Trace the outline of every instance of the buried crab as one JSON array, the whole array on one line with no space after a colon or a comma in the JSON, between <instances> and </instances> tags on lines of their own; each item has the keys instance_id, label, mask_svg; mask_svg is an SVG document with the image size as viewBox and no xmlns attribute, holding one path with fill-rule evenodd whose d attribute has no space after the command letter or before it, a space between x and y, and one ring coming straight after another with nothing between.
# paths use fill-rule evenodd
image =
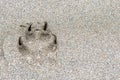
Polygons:
<instances>
[{"instance_id":1,"label":"buried crab","mask_svg":"<svg viewBox=\"0 0 120 80\"><path fill-rule=\"evenodd\" d=\"M46 22L44 22L44 26L40 27L33 26L35 25L31 23L29 24L27 23L28 26L22 25L20 25L20 27L25 28L24 35L20 36L19 36L18 40L17 47L19 51L23 56L27 56L27 58L25 57L26 59L31 56L32 56L31 58L34 57L33 59L35 59L37 61L42 62L44 61L43 57L44 58L47 56L51 56L48 54L53 53L51 54L55 53L55 52L57 49L58 45L57 41L57 37L56 35L52 33L50 29L48 29L48 23ZM31 65L32 64L31 62L30 63L28 59L28 61ZM39 25L39 23L36 24ZM32 62L34 63L36 62ZM32 61L35 61L33 60Z\"/></svg>"}]
</instances>

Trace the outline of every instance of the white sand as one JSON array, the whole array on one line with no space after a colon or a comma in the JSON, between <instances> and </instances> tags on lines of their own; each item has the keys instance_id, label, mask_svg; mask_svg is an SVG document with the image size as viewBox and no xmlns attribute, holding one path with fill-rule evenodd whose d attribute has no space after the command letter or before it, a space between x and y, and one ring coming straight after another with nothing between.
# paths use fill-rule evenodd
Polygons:
<instances>
[{"instance_id":1,"label":"white sand","mask_svg":"<svg viewBox=\"0 0 120 80\"><path fill-rule=\"evenodd\" d=\"M1 51L3 50L5 54L5 61L3 57L1 61L1 63L0 80L120 80L120 0L0 0L0 38L1 42L0 44ZM15 47L14 43L17 41L13 41L19 36L16 36L18 31L19 25L24 24L28 22L36 22L38 21L42 23L43 21L47 21L49 25L49 28L57 35L58 39L59 47L57 59L57 65L52 66L48 64L43 64L43 66L37 70L33 68L32 69L27 66L24 64L17 62L17 57L15 58L18 52L13 52L18 50L11 50L15 48ZM8 60L9 65L6 68L6 62L7 64L6 60Z\"/></svg>"}]
</instances>

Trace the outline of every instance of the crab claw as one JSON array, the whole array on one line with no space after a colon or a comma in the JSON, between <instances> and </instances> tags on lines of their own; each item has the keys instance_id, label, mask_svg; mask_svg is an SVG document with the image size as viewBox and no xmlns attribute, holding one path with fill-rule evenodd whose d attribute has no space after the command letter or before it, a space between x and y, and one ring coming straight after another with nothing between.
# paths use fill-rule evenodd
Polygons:
<instances>
[{"instance_id":1,"label":"crab claw","mask_svg":"<svg viewBox=\"0 0 120 80\"><path fill-rule=\"evenodd\" d=\"M55 52L57 48L58 44L57 42L57 38L55 34L52 34L53 38L52 37L52 42L50 43L49 44L45 49L45 51Z\"/></svg>"},{"instance_id":2,"label":"crab claw","mask_svg":"<svg viewBox=\"0 0 120 80\"><path fill-rule=\"evenodd\" d=\"M55 34L53 34L54 38L53 43L56 44L57 44L57 38Z\"/></svg>"},{"instance_id":3,"label":"crab claw","mask_svg":"<svg viewBox=\"0 0 120 80\"><path fill-rule=\"evenodd\" d=\"M18 44L18 46L19 52L23 54L24 55L29 53L29 51L27 47L23 44L22 37L19 37Z\"/></svg>"}]
</instances>

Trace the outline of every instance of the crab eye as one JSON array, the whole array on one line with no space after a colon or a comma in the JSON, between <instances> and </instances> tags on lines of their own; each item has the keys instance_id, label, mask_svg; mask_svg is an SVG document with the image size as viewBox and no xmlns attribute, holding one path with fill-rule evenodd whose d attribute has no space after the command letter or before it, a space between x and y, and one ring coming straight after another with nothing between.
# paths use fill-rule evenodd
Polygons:
<instances>
[{"instance_id":1,"label":"crab eye","mask_svg":"<svg viewBox=\"0 0 120 80\"><path fill-rule=\"evenodd\" d=\"M28 31L31 31L31 28L32 24L31 24L28 29Z\"/></svg>"},{"instance_id":2,"label":"crab eye","mask_svg":"<svg viewBox=\"0 0 120 80\"><path fill-rule=\"evenodd\" d=\"M34 28L32 31L32 24L30 24L30 25L25 32L25 36L27 40L31 40L35 38L34 30L35 32Z\"/></svg>"},{"instance_id":3,"label":"crab eye","mask_svg":"<svg viewBox=\"0 0 120 80\"><path fill-rule=\"evenodd\" d=\"M23 45L23 41L22 43L21 38L20 36L19 39L18 43L20 46Z\"/></svg>"},{"instance_id":4,"label":"crab eye","mask_svg":"<svg viewBox=\"0 0 120 80\"><path fill-rule=\"evenodd\" d=\"M48 26L48 23L46 22L44 22L44 26L43 30L46 31Z\"/></svg>"}]
</instances>

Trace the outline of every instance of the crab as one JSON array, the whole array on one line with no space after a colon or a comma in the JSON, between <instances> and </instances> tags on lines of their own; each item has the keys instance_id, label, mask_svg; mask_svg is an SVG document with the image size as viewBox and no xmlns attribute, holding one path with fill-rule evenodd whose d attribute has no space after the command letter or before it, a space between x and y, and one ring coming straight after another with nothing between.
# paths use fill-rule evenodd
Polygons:
<instances>
[{"instance_id":1,"label":"crab","mask_svg":"<svg viewBox=\"0 0 120 80\"><path fill-rule=\"evenodd\" d=\"M46 58L50 60L50 61L55 59L48 57L51 55L49 54L55 55L58 45L57 40L57 36L54 34L52 32L49 28L48 30L48 23L46 22L44 22L44 26L40 27L39 25L39 23L37 23L37 25L32 24L34 23L27 23L27 27L26 25L20 25L20 27L24 28L24 33L20 36L19 36L17 44L18 51L22 54L23 58L23 60L27 61L28 63L34 65L32 64L40 63L40 64L44 62ZM35 27L38 26L39 26L39 27Z\"/></svg>"}]
</instances>

